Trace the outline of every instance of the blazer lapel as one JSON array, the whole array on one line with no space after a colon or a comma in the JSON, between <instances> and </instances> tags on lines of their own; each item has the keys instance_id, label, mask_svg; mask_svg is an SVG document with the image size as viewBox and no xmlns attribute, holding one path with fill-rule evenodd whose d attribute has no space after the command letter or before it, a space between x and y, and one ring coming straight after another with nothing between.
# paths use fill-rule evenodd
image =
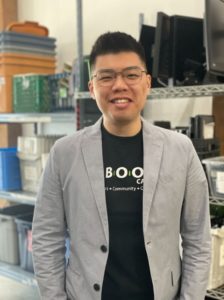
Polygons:
<instances>
[{"instance_id":1,"label":"blazer lapel","mask_svg":"<svg viewBox=\"0 0 224 300\"><path fill-rule=\"evenodd\" d=\"M109 235L108 222L106 202L105 195L104 172L103 161L102 147L101 130L101 118L95 125L90 128L86 128L86 133L81 146L84 159L89 179L93 193L98 209L107 242L109 242Z\"/></svg>"},{"instance_id":2,"label":"blazer lapel","mask_svg":"<svg viewBox=\"0 0 224 300\"><path fill-rule=\"evenodd\" d=\"M163 141L162 134L154 129L152 125L148 124L143 120L143 138L144 144L143 142L144 152L144 179L143 202L143 230L145 233L147 226L148 220L150 208L151 208L152 202L156 187L159 175L162 156L163 150Z\"/></svg>"}]
</instances>

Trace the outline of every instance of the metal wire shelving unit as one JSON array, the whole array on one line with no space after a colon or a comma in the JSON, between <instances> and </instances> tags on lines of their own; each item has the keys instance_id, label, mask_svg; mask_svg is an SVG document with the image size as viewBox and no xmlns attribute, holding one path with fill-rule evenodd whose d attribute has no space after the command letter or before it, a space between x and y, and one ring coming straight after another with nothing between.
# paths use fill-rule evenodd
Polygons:
<instances>
[{"instance_id":1,"label":"metal wire shelving unit","mask_svg":"<svg viewBox=\"0 0 224 300\"><path fill-rule=\"evenodd\" d=\"M204 97L215 96L224 95L224 84L212 84L208 85L188 86L177 87L179 86L172 87L156 88L152 88L148 97L148 100L165 99L176 98L197 97ZM82 92L76 92L75 95L75 99L86 99L91 98L90 93L86 91Z\"/></svg>"}]
</instances>

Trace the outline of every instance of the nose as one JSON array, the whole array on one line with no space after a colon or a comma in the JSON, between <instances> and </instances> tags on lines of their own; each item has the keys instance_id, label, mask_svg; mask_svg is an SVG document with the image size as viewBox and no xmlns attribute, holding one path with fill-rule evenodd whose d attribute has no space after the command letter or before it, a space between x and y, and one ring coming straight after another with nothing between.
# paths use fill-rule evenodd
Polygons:
<instances>
[{"instance_id":1,"label":"nose","mask_svg":"<svg viewBox=\"0 0 224 300\"><path fill-rule=\"evenodd\" d=\"M123 76L121 75L123 74L118 73L120 74L117 74L112 87L112 90L125 90L129 87L128 86L125 81Z\"/></svg>"}]
</instances>

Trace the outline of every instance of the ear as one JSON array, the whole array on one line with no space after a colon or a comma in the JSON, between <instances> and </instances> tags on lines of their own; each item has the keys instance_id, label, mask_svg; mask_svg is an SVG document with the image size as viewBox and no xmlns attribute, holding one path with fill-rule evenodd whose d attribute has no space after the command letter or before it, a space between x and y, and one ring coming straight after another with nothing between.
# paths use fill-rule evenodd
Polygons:
<instances>
[{"instance_id":1,"label":"ear","mask_svg":"<svg viewBox=\"0 0 224 300\"><path fill-rule=\"evenodd\" d=\"M88 87L90 92L91 97L95 100L95 95L94 91L93 82L91 79L88 83Z\"/></svg>"},{"instance_id":2,"label":"ear","mask_svg":"<svg viewBox=\"0 0 224 300\"><path fill-rule=\"evenodd\" d=\"M147 75L147 85L150 90L151 88L151 77L148 73Z\"/></svg>"}]
</instances>

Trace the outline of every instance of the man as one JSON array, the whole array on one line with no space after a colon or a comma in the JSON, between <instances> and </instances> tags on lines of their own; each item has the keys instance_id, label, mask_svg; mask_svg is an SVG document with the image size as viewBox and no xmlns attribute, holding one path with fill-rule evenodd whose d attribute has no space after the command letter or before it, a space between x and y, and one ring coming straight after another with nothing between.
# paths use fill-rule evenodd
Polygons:
<instances>
[{"instance_id":1,"label":"man","mask_svg":"<svg viewBox=\"0 0 224 300\"><path fill-rule=\"evenodd\" d=\"M102 113L102 117L96 124L57 141L52 150L42 178L36 206L33 227L33 251L35 271L42 298L46 300L63 300L67 299L84 300L204 300L210 263L210 227L207 182L200 162L189 139L184 135L153 126L140 117L150 89L150 77L146 71L144 51L135 39L125 33L111 32L99 37L92 49L90 60L92 76L89 85L90 92ZM64 257L66 228L68 230L70 241L70 253L68 265L65 269ZM183 256L181 261L179 250L179 234L182 238Z\"/></svg>"}]
</instances>

